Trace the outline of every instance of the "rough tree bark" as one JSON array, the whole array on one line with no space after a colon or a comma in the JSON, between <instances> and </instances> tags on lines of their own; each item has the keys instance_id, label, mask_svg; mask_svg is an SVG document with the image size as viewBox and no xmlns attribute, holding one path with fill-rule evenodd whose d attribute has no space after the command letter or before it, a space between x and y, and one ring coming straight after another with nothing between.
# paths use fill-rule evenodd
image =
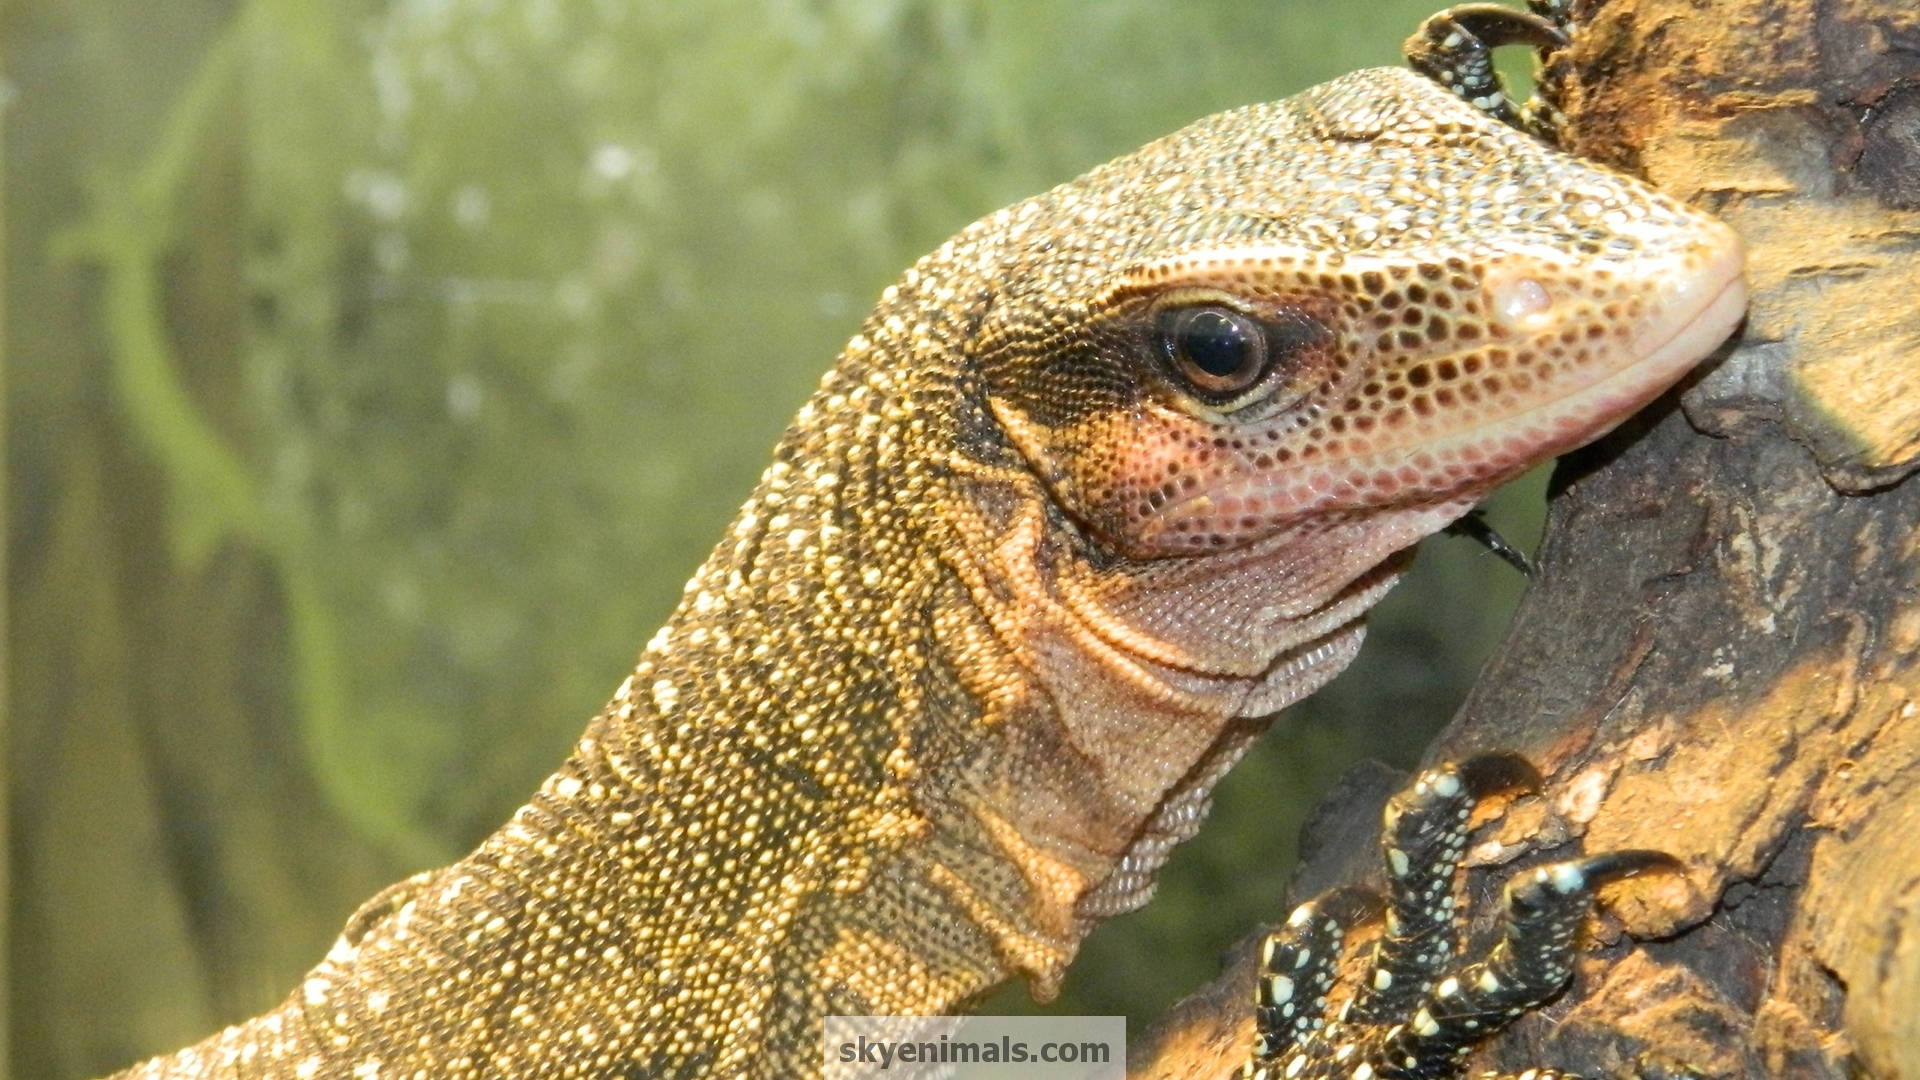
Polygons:
<instances>
[{"instance_id":1,"label":"rough tree bark","mask_svg":"<svg viewBox=\"0 0 1920 1080\"><path fill-rule=\"evenodd\" d=\"M1648 878L1614 887L1571 991L1545 1013L1525 1019L1481 1053L1476 1068L1551 1064L1597 1076L1683 1064L1708 1077L1920 1077L1920 482L1920 192L1920 7L1907 0L1611 0L1590 13L1560 75L1572 150L1640 173L1665 190L1719 212L1749 240L1753 306L1737 343L1630 427L1562 465L1537 578L1503 648L1429 758L1439 761L1502 748L1530 757L1547 779L1541 796L1514 801L1481 834L1466 892L1481 912L1517 867L1589 850L1660 848L1685 862L1684 877ZM1175 1011L1135 1054L1135 1076L1223 1076L1246 1052L1251 936L1219 980ZM1291 899L1372 871L1369 830L1393 777L1357 775L1322 810Z\"/></svg>"}]
</instances>

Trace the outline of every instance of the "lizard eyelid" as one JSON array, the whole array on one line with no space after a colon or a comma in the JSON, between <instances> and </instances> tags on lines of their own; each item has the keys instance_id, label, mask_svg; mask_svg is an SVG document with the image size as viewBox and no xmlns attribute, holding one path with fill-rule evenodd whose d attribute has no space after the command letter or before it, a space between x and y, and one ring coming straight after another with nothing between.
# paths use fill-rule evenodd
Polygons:
<instances>
[{"instance_id":1,"label":"lizard eyelid","mask_svg":"<svg viewBox=\"0 0 1920 1080\"><path fill-rule=\"evenodd\" d=\"M1226 415L1259 405L1263 414L1295 404L1317 385L1322 365L1312 361L1334 337L1332 330L1317 317L1290 305L1255 311L1220 297L1187 297L1157 306L1152 321L1155 350L1175 391L1208 413Z\"/></svg>"}]
</instances>

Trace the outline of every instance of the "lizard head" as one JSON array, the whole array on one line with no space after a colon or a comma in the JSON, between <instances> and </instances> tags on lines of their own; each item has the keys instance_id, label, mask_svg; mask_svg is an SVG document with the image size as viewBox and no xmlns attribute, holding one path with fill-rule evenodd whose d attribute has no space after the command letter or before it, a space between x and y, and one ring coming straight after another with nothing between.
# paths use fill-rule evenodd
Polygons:
<instances>
[{"instance_id":1,"label":"lizard head","mask_svg":"<svg viewBox=\"0 0 1920 1080\"><path fill-rule=\"evenodd\" d=\"M1539 462L1596 438L1677 380L1728 334L1744 309L1741 243L1727 227L1626 177L1556 151L1485 116L1413 73L1370 70L1284 101L1216 115L1006 212L1008 231L1046 243L1010 243L1004 289L981 324L975 346L992 413L1057 505L1094 547L1123 563L1252 560L1272 571L1255 599L1296 618L1321 608L1362 575L1462 513L1494 487Z\"/></svg>"},{"instance_id":2,"label":"lizard head","mask_svg":"<svg viewBox=\"0 0 1920 1080\"><path fill-rule=\"evenodd\" d=\"M1497 122L1408 71L1361 71L1281 102L1218 114L976 224L909 273L850 353L863 379L889 348L932 348L944 359L928 397L958 423L924 422L931 409L907 409L959 497L910 500L952 520L951 565L991 633L956 618L943 625L995 747L924 790L972 792L968 806L1030 877L1034 926L1070 944L1089 922L1141 903L1166 852L1197 829L1211 788L1272 713L1320 687L1356 655L1366 612L1400 575L1409 550L1515 474L1602 434L1676 381L1730 331L1744 309L1741 243L1727 227L1629 178L1568 156ZM1071 946L1021 962L1049 987ZM938 318L917 322L896 312L906 296ZM978 662L1004 648L1018 663Z\"/></svg>"}]
</instances>

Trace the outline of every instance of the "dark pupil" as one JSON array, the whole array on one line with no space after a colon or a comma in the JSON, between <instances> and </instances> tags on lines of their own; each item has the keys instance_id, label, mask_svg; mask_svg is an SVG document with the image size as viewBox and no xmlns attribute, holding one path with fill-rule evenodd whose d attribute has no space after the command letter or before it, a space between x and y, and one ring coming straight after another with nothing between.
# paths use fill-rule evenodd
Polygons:
<instances>
[{"instance_id":1,"label":"dark pupil","mask_svg":"<svg viewBox=\"0 0 1920 1080\"><path fill-rule=\"evenodd\" d=\"M1188 362L1205 374L1224 379L1242 374L1257 352L1256 329L1246 317L1215 310L1201 310L1190 313L1178 326L1176 346Z\"/></svg>"}]
</instances>

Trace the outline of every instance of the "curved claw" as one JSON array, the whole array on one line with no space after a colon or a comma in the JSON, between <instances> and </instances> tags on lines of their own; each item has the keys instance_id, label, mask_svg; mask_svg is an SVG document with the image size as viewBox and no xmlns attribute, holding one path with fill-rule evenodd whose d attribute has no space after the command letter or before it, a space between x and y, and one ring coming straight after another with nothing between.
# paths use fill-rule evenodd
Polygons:
<instances>
[{"instance_id":1,"label":"curved claw","mask_svg":"<svg viewBox=\"0 0 1920 1080\"><path fill-rule=\"evenodd\" d=\"M1333 889L1314 898L1313 905L1320 914L1348 929L1364 925L1378 919L1384 910L1386 900L1379 891L1364 885L1350 885Z\"/></svg>"},{"instance_id":2,"label":"curved claw","mask_svg":"<svg viewBox=\"0 0 1920 1080\"><path fill-rule=\"evenodd\" d=\"M1539 866L1510 880L1507 892L1509 903L1528 916L1548 906L1559 908L1572 901L1583 909L1602 886L1652 870L1683 871L1683 864L1668 854L1650 850L1631 849L1610 852Z\"/></svg>"},{"instance_id":3,"label":"curved claw","mask_svg":"<svg viewBox=\"0 0 1920 1080\"><path fill-rule=\"evenodd\" d=\"M1680 860L1664 852L1646 849L1628 849L1602 853L1579 860L1579 865L1591 888L1626 879L1651 871L1684 873L1685 867Z\"/></svg>"},{"instance_id":4,"label":"curved claw","mask_svg":"<svg viewBox=\"0 0 1920 1080\"><path fill-rule=\"evenodd\" d=\"M1476 800L1507 794L1536 794L1542 789L1543 779L1534 765L1520 755L1504 752L1494 752L1480 755L1457 764L1455 767L1467 789Z\"/></svg>"},{"instance_id":5,"label":"curved claw","mask_svg":"<svg viewBox=\"0 0 1920 1080\"><path fill-rule=\"evenodd\" d=\"M1490 3L1473 3L1454 6L1427 19L1416 32L1415 37L1432 36L1431 26L1441 35L1456 29L1463 30L1477 38L1482 45L1489 49L1518 44L1551 50L1565 47L1570 43L1567 35L1552 21L1542 15Z\"/></svg>"},{"instance_id":6,"label":"curved claw","mask_svg":"<svg viewBox=\"0 0 1920 1080\"><path fill-rule=\"evenodd\" d=\"M1480 544L1502 561L1526 577L1531 578L1535 576L1535 568L1530 558L1498 532L1486 519L1482 509L1476 508L1441 531L1448 535L1463 537Z\"/></svg>"}]
</instances>

